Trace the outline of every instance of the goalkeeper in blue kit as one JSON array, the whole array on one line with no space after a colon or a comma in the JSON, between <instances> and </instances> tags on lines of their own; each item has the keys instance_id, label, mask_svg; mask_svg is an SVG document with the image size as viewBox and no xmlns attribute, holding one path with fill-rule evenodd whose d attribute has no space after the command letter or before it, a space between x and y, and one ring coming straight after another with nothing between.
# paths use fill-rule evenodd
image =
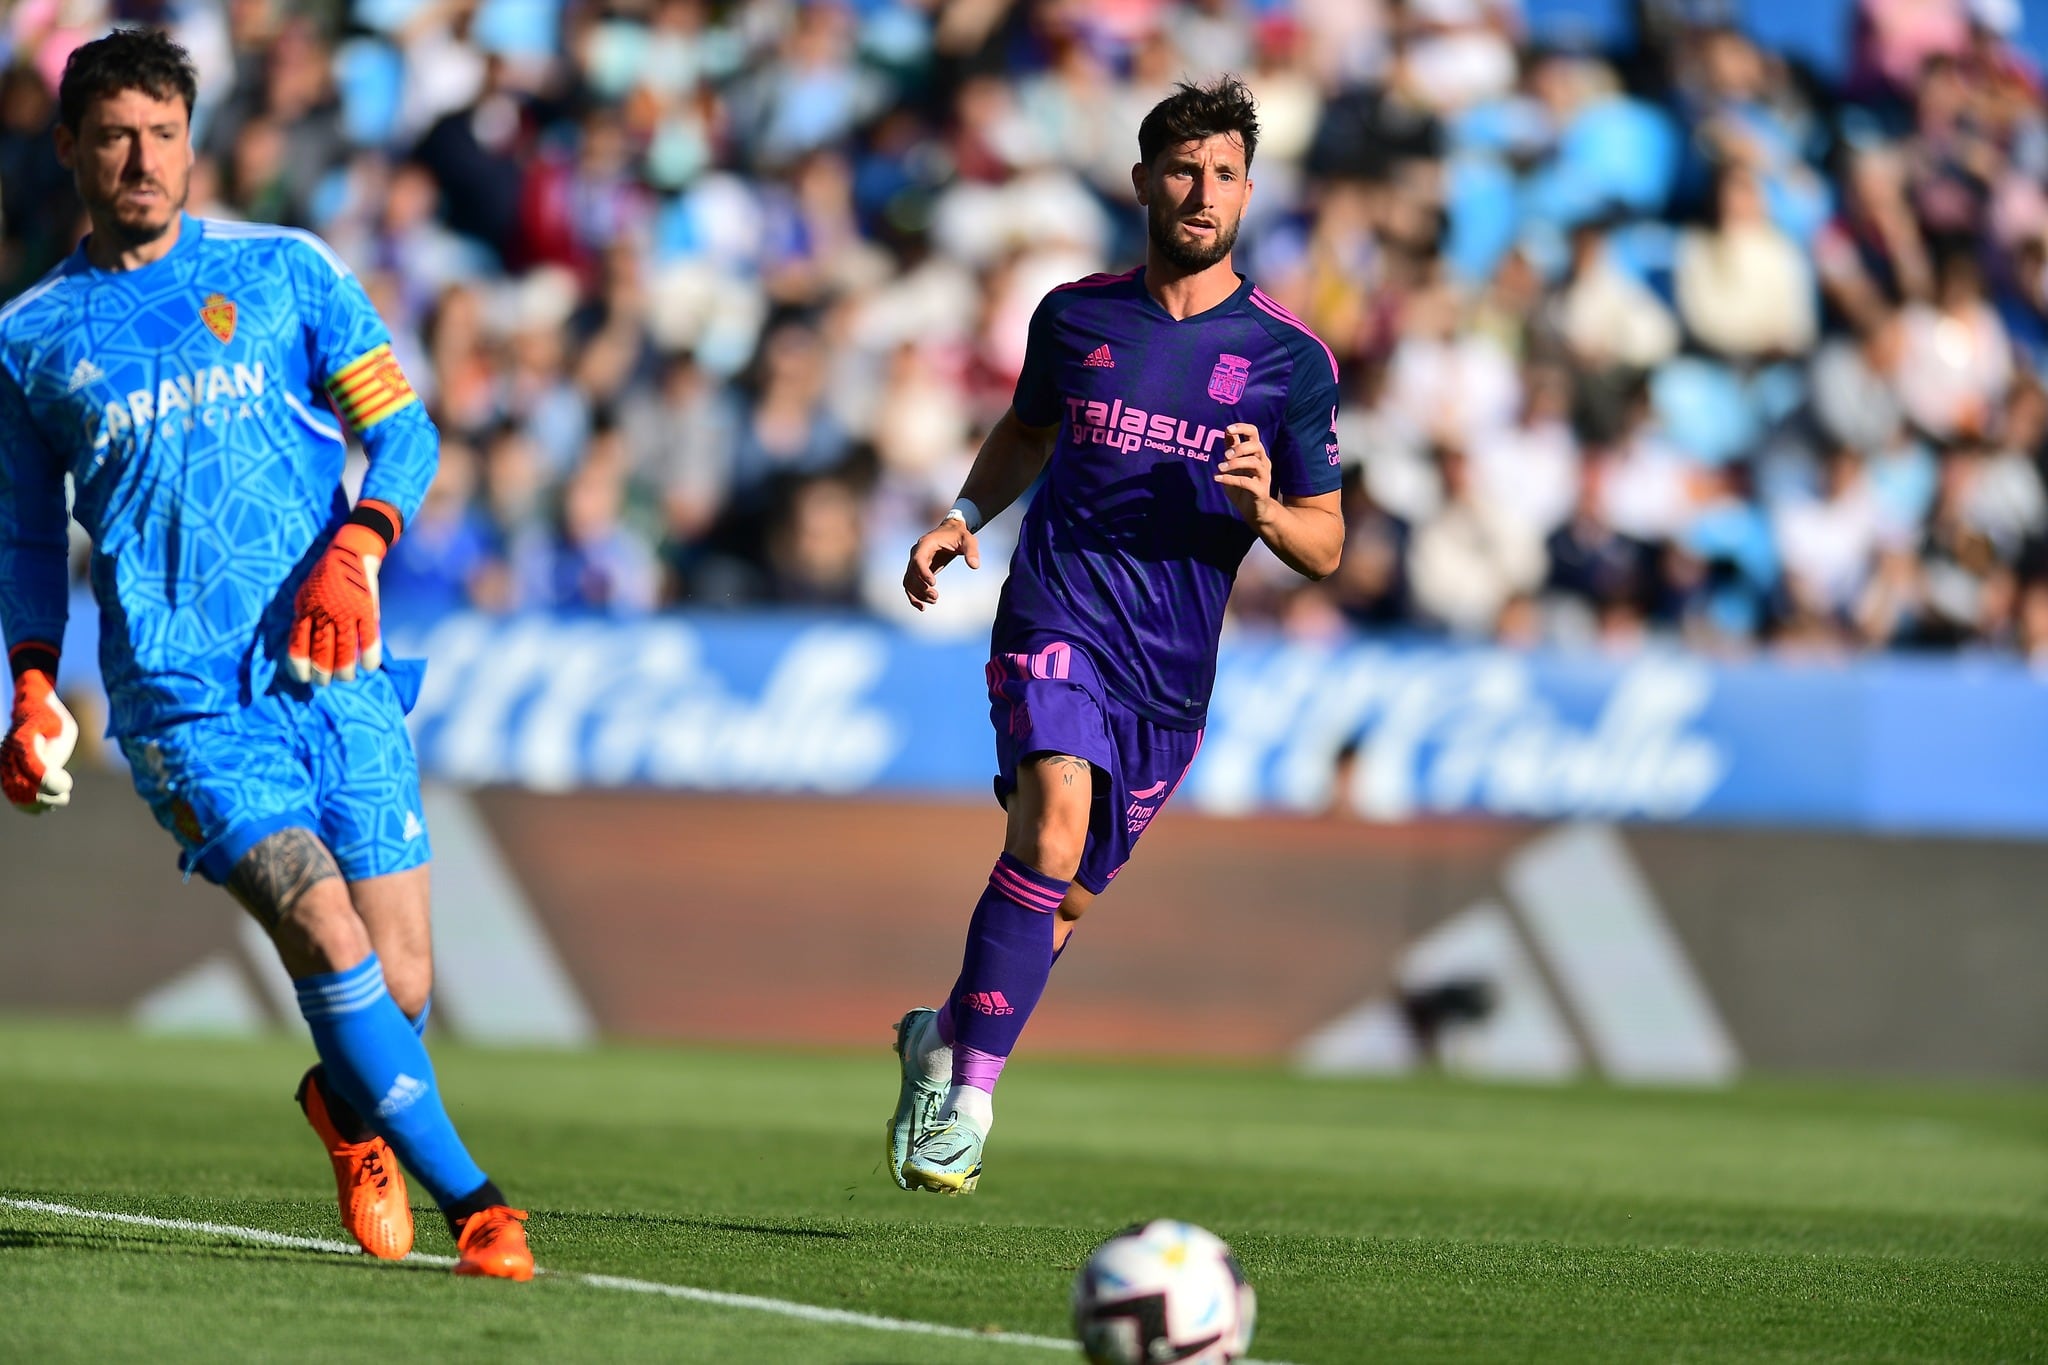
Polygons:
<instances>
[{"instance_id":1,"label":"goalkeeper in blue kit","mask_svg":"<svg viewBox=\"0 0 2048 1365\"><path fill-rule=\"evenodd\" d=\"M344 1224L372 1256L404 1257L414 1238L401 1162L440 1205L460 1251L456 1273L528 1280L534 1271L519 1212L474 1162L451 1126L422 1038L431 987L428 845L405 714L419 685L419 666L381 659L377 566L420 503L437 464L437 432L392 356L389 335L354 276L318 238L296 229L198 219L183 212L193 158L188 123L197 85L185 52L159 33L119 31L75 51L61 81L57 147L89 212L92 233L66 261L0 311L0 616L15 698L0 758L0 787L13 805L34 814L69 802L67 764L78 730L54 691L67 613L67 476L74 516L89 533L111 723L140 793L182 848L180 866L225 887L267 931L292 978L319 1056L297 1098L334 1164ZM369 454L369 471L353 510L341 488L347 425Z\"/></svg>"}]
</instances>

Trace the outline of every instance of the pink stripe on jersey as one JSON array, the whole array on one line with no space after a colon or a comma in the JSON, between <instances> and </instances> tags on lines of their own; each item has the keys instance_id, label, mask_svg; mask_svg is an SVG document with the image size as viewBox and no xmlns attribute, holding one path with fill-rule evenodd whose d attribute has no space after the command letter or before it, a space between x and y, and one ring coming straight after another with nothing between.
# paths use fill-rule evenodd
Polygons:
<instances>
[{"instance_id":1,"label":"pink stripe on jersey","mask_svg":"<svg viewBox=\"0 0 2048 1365\"><path fill-rule=\"evenodd\" d=\"M1264 294L1261 290L1254 288L1250 296L1250 301L1264 312L1310 336L1323 350L1331 365L1333 380L1339 378L1338 365L1332 350L1307 324Z\"/></svg>"},{"instance_id":2,"label":"pink stripe on jersey","mask_svg":"<svg viewBox=\"0 0 2048 1365\"><path fill-rule=\"evenodd\" d=\"M1275 314L1292 323L1305 326L1301 318L1290 309L1280 303L1261 289L1254 287L1253 294Z\"/></svg>"},{"instance_id":3,"label":"pink stripe on jersey","mask_svg":"<svg viewBox=\"0 0 2048 1365\"><path fill-rule=\"evenodd\" d=\"M1062 292L1078 289L1103 287L1134 278L1141 267L1121 274L1099 273L1088 276L1081 279L1056 286L1048 292Z\"/></svg>"}]
</instances>

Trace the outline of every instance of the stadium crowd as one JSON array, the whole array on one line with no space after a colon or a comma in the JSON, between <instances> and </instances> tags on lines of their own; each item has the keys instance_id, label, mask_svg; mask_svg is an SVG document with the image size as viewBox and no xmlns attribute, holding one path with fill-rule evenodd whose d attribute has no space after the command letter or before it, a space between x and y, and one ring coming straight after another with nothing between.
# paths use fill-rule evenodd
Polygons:
<instances>
[{"instance_id":1,"label":"stadium crowd","mask_svg":"<svg viewBox=\"0 0 2048 1365\"><path fill-rule=\"evenodd\" d=\"M16 293L73 246L82 220L49 144L55 83L69 50L115 23L163 24L193 52L202 73L192 210L312 227L356 267L444 434L440 478L383 570L387 608L646 612L674 604L858 606L902 620L902 556L952 499L980 436L1006 406L1034 303L1053 284L1141 258L1143 221L1128 201L1137 122L1175 79L1238 71L1259 96L1263 129L1238 264L1319 331L1344 363L1349 545L1335 577L1306 585L1265 555L1248 562L1232 612L1309 635L1360 626L1617 649L1657 635L1716 652L1992 647L2048 661L2048 111L2039 74L2014 45L2017 0L1858 0L1846 76L1831 83L1755 44L1704 3L1640 3L1629 53L1531 43L1515 0L17 0L0 31L0 294ZM1016 513L984 535L985 572L946 591L991 597Z\"/></svg>"}]
</instances>

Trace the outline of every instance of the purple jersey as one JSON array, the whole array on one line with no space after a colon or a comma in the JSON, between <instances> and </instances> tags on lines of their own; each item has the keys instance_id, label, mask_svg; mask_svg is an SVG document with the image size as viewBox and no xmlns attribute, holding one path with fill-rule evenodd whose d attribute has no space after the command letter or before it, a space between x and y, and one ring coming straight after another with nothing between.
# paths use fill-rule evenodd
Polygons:
<instances>
[{"instance_id":1,"label":"purple jersey","mask_svg":"<svg viewBox=\"0 0 2048 1365\"><path fill-rule=\"evenodd\" d=\"M1239 564L1257 538L1214 479L1228 424L1247 421L1258 429L1273 463L1273 496L1309 496L1336 491L1342 478L1334 425L1338 399L1335 357L1306 326L1244 279L1227 301L1179 322L1146 292L1141 271L1087 278L1049 292L1034 315L1013 409L1028 427L1059 426L1045 481L1027 513L993 629L995 654L1028 652L1049 638L1077 642L1091 650L1107 689L1148 720L1177 730L1202 728L1213 683L1222 618Z\"/></svg>"}]
</instances>

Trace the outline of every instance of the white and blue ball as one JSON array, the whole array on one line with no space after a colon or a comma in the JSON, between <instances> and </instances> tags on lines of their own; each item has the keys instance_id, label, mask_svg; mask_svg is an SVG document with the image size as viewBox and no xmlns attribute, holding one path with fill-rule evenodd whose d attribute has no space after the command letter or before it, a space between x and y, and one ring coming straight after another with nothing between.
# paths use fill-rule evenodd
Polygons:
<instances>
[{"instance_id":1,"label":"white and blue ball","mask_svg":"<svg viewBox=\"0 0 2048 1365\"><path fill-rule=\"evenodd\" d=\"M1238 1359L1249 1349L1256 1317L1256 1297L1228 1246L1212 1233L1186 1222L1162 1219L1129 1228L1098 1246L1078 1273L1073 1294L1074 1327L1083 1350L1091 1365L1218 1365Z\"/></svg>"}]
</instances>

